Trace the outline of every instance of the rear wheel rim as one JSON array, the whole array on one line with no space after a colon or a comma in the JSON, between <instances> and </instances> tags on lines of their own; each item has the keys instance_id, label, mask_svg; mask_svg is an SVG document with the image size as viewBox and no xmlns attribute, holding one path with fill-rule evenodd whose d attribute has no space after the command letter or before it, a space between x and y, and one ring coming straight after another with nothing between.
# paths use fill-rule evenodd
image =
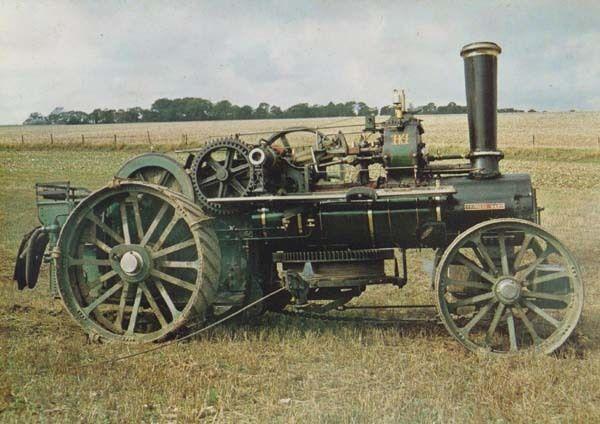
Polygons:
<instances>
[{"instance_id":1,"label":"rear wheel rim","mask_svg":"<svg viewBox=\"0 0 600 424\"><path fill-rule=\"evenodd\" d=\"M58 245L61 253L57 269L60 294L68 310L87 331L108 339L137 342L146 342L163 338L184 324L199 309L206 309L201 289L202 281L202 253L199 238L189 218L177 205L177 201L160 191L140 185L130 184L113 189L102 189L85 199L72 213L63 228Z\"/></svg>"},{"instance_id":2,"label":"rear wheel rim","mask_svg":"<svg viewBox=\"0 0 600 424\"><path fill-rule=\"evenodd\" d=\"M481 350L494 353L518 353L526 351L552 352L564 343L576 326L581 313L583 301L583 286L578 267L571 254L561 242L539 226L526 221L514 219L500 219L479 224L458 236L446 250L438 266L435 279L437 307L443 322L450 333L467 348L473 351Z\"/></svg>"}]
</instances>

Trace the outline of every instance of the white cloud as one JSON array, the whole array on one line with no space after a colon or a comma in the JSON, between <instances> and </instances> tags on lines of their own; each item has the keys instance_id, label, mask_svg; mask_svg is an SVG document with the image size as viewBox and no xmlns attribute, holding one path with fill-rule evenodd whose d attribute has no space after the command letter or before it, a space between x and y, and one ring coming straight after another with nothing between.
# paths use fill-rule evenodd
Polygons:
<instances>
[{"instance_id":1,"label":"white cloud","mask_svg":"<svg viewBox=\"0 0 600 424\"><path fill-rule=\"evenodd\" d=\"M32 111L47 113L56 105L88 111L96 107L148 106L158 97L198 96L216 100L227 98L236 103L256 105L262 100L285 107L300 101L314 103L359 99L380 106L390 101L392 88L404 86L412 103L464 101L463 65L457 52L464 43L485 39L499 42L505 50L500 60L499 98L501 105L545 109L597 108L600 76L599 34L595 22L600 6L587 2L495 2L357 2L232 2L180 3L150 2L128 3L117 1L100 2L34 1L14 3L0 2L0 123L19 123Z\"/></svg>"}]
</instances>

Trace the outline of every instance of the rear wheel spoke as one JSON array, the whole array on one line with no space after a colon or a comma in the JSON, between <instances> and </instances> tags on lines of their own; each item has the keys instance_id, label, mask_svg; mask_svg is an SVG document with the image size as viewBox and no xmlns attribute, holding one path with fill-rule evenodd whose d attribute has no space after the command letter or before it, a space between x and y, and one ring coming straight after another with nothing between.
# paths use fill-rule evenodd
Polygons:
<instances>
[{"instance_id":1,"label":"rear wheel spoke","mask_svg":"<svg viewBox=\"0 0 600 424\"><path fill-rule=\"evenodd\" d=\"M195 285L187 282L181 279L165 273L155 269L151 270L151 275L162 280L182 288L186 289L190 291L194 291L196 287Z\"/></svg>"},{"instance_id":2,"label":"rear wheel spoke","mask_svg":"<svg viewBox=\"0 0 600 424\"><path fill-rule=\"evenodd\" d=\"M92 212L85 216L89 220L102 230L102 231L120 244L124 243L124 238L109 227L103 222Z\"/></svg>"},{"instance_id":3,"label":"rear wheel spoke","mask_svg":"<svg viewBox=\"0 0 600 424\"><path fill-rule=\"evenodd\" d=\"M120 299L118 313L117 311L117 316L115 320L115 324L119 329L123 330L123 319L125 311L127 295L128 295L129 283L125 281L123 287Z\"/></svg>"},{"instance_id":4,"label":"rear wheel spoke","mask_svg":"<svg viewBox=\"0 0 600 424\"><path fill-rule=\"evenodd\" d=\"M169 206L166 202L161 207L147 231L143 239L141 240L140 245L145 246L149 242L157 227L167 210Z\"/></svg>"},{"instance_id":5,"label":"rear wheel spoke","mask_svg":"<svg viewBox=\"0 0 600 424\"><path fill-rule=\"evenodd\" d=\"M153 246L154 250L159 250L162 246L166 240L169 235L170 235L173 228L181 218L182 217L177 214L175 214L169 223L165 228L157 241Z\"/></svg>"},{"instance_id":6,"label":"rear wheel spoke","mask_svg":"<svg viewBox=\"0 0 600 424\"><path fill-rule=\"evenodd\" d=\"M173 301L167 291L163 284L159 280L154 280L156 286L160 294L168 308L172 316L174 321L181 313L175 306Z\"/></svg>"},{"instance_id":7,"label":"rear wheel spoke","mask_svg":"<svg viewBox=\"0 0 600 424\"><path fill-rule=\"evenodd\" d=\"M195 239L188 239L190 240L183 241L171 246L155 252L151 255L155 259L184 249L195 245Z\"/></svg>"},{"instance_id":8,"label":"rear wheel spoke","mask_svg":"<svg viewBox=\"0 0 600 424\"><path fill-rule=\"evenodd\" d=\"M142 288L138 285L136 292L136 294L129 321L129 324L127 329L126 334L133 334L135 329L137 318L139 312L142 294Z\"/></svg>"},{"instance_id":9,"label":"rear wheel spoke","mask_svg":"<svg viewBox=\"0 0 600 424\"><path fill-rule=\"evenodd\" d=\"M91 303L82 310L88 315L115 293L123 286L123 282L119 282L113 286L97 298Z\"/></svg>"},{"instance_id":10,"label":"rear wheel spoke","mask_svg":"<svg viewBox=\"0 0 600 424\"><path fill-rule=\"evenodd\" d=\"M166 327L168 324L164 316L155 300L145 283L141 282L139 286L142 290L150 306L158 320L161 326L162 327Z\"/></svg>"},{"instance_id":11,"label":"rear wheel spoke","mask_svg":"<svg viewBox=\"0 0 600 424\"><path fill-rule=\"evenodd\" d=\"M127 214L126 209L126 203L124 202L120 204L120 212L122 224L122 228L124 237L124 240L125 244L131 244L131 238L129 230L129 226Z\"/></svg>"}]
</instances>

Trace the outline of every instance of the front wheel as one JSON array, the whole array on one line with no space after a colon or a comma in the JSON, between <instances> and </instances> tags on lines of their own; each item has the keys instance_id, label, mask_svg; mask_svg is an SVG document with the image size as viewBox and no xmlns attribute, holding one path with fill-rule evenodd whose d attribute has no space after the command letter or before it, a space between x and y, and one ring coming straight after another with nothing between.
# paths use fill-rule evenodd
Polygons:
<instances>
[{"instance_id":1,"label":"front wheel","mask_svg":"<svg viewBox=\"0 0 600 424\"><path fill-rule=\"evenodd\" d=\"M437 308L445 327L458 341L471 351L482 351L494 353L517 353L527 351L550 353L562 345L575 328L581 315L583 302L583 285L578 267L572 255L561 242L539 226L530 222L516 219L497 219L478 224L458 236L446 249L437 267L435 278Z\"/></svg>"}]
</instances>

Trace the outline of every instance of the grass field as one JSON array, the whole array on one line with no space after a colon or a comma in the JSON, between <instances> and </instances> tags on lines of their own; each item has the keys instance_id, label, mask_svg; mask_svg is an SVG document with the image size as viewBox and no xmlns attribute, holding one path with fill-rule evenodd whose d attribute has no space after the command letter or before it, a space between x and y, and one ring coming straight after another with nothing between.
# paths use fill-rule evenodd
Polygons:
<instances>
[{"instance_id":1,"label":"grass field","mask_svg":"<svg viewBox=\"0 0 600 424\"><path fill-rule=\"evenodd\" d=\"M507 157L502 163L503 172L530 172L545 210L542 217L543 225L565 242L580 262L587 289L582 323L563 349L550 356L529 355L516 358L491 358L467 353L440 325L431 323L378 326L324 322L266 314L256 324L223 326L204 336L126 361L85 367L80 366L140 349L116 344L88 344L84 334L57 302L51 299L45 279L33 292L16 292L11 280L13 259L21 235L36 223L33 189L34 181L67 180L94 189L105 183L132 151L110 150L62 150L0 149L0 422L44 421L171 422L373 422L585 422L600 421L600 302L596 298L600 293L600 151L596 149L563 149L560 134L595 141L596 135L588 128L598 129L598 114L589 119L590 126L570 124L552 138L547 117L555 114L527 114L523 119L539 118L539 134L546 130L549 145L558 148L527 148L523 143L503 143ZM356 303L430 303L429 277L422 269L422 262L431 257L430 252L410 254L410 283L402 289L384 287L369 289ZM449 139L462 142L467 139L464 117L437 117L437 137L441 137L445 118L449 120ZM500 115L500 142L511 136L504 133L506 115ZM430 139L430 151L446 144L440 139ZM243 128L252 131L265 124L253 121ZM433 312L420 312L421 316L434 317ZM175 123L173 133L184 131ZM586 147L583 140L572 147ZM7 140L2 128L0 141Z\"/></svg>"}]
</instances>

